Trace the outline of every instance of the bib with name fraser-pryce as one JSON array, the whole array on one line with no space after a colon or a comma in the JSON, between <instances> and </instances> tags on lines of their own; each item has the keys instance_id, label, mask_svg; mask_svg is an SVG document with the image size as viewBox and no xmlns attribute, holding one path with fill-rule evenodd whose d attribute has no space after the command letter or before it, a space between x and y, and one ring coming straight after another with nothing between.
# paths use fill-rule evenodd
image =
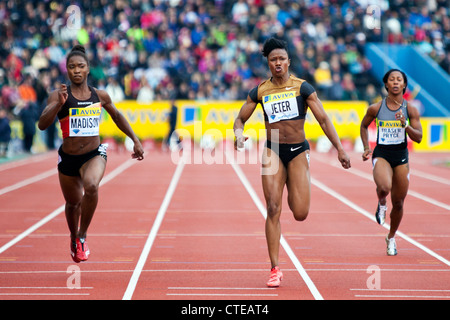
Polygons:
<instances>
[{"instance_id":1,"label":"bib with name fraser-pryce","mask_svg":"<svg viewBox=\"0 0 450 320\"><path fill-rule=\"evenodd\" d=\"M403 143L405 138L405 128L402 127L400 121L393 121L380 120L378 123L378 144L389 145L395 145Z\"/></svg>"},{"instance_id":2,"label":"bib with name fraser-pryce","mask_svg":"<svg viewBox=\"0 0 450 320\"><path fill-rule=\"evenodd\" d=\"M99 134L100 121L101 111L101 103L99 102L83 108L69 108L69 137L77 137L98 136Z\"/></svg>"},{"instance_id":3,"label":"bib with name fraser-pryce","mask_svg":"<svg viewBox=\"0 0 450 320\"><path fill-rule=\"evenodd\" d=\"M270 124L276 122L283 120L288 120L299 116L299 112L297 100L295 91L287 91L285 92L277 93L264 96L262 98L263 105Z\"/></svg>"}]
</instances>

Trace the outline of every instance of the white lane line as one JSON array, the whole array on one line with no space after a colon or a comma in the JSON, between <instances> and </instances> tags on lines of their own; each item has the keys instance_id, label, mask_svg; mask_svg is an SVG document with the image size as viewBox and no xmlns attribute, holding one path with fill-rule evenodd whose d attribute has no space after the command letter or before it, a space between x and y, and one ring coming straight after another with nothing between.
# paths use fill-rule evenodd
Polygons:
<instances>
[{"instance_id":1,"label":"white lane line","mask_svg":"<svg viewBox=\"0 0 450 320\"><path fill-rule=\"evenodd\" d=\"M123 300L131 300L133 294L142 271L151 249L154 241L157 235L158 231L177 185L180 177L182 173L185 163L183 157L178 163L178 164L167 191L152 227L145 244L142 252L135 268L131 277L128 285L123 297Z\"/></svg>"},{"instance_id":2,"label":"white lane line","mask_svg":"<svg viewBox=\"0 0 450 320\"><path fill-rule=\"evenodd\" d=\"M0 172L3 171L16 168L21 166L38 162L45 160L48 158L53 157L54 157L56 153L50 152L42 154L33 156L17 160L15 160L11 162L7 162L3 164L0 165Z\"/></svg>"},{"instance_id":3,"label":"white lane line","mask_svg":"<svg viewBox=\"0 0 450 320\"><path fill-rule=\"evenodd\" d=\"M375 222L376 222L374 214L370 213L357 205L342 195L333 190L314 178L310 178L313 185L314 185L351 208ZM450 266L450 261L439 255L430 249L419 243L400 231L397 231L396 235L397 235L404 239L413 245L424 251L428 254L439 260L448 266ZM389 230L390 226L385 223L383 227Z\"/></svg>"},{"instance_id":4,"label":"white lane line","mask_svg":"<svg viewBox=\"0 0 450 320\"><path fill-rule=\"evenodd\" d=\"M265 288L257 287L253 288L247 287L168 287L169 290L261 290L265 291L269 290L277 290L273 288Z\"/></svg>"},{"instance_id":5,"label":"white lane line","mask_svg":"<svg viewBox=\"0 0 450 320\"><path fill-rule=\"evenodd\" d=\"M261 268L259 269L145 269L141 272L148 273L159 273L163 272L168 273L196 273L200 272L204 273L208 272L215 273L240 273L257 272L266 273L268 268ZM67 274L67 270L43 270L39 271L31 270L26 271L22 270L17 270L15 271L0 271L0 274L9 275L13 275L17 274L22 275L28 275L51 274L62 273ZM387 268L382 270L385 272L392 272L399 273L397 272L405 273L412 272L427 273L427 274L435 272L444 273L450 272L450 269L423 269ZM362 268L318 268L307 268L306 271L323 272L367 272L367 267ZM134 269L121 270L115 269L107 270L81 270L80 273L132 273ZM283 272L297 272L297 269L283 269Z\"/></svg>"},{"instance_id":6,"label":"white lane line","mask_svg":"<svg viewBox=\"0 0 450 320\"><path fill-rule=\"evenodd\" d=\"M442 183L443 184L450 185L450 180L448 179L424 172L421 171L416 169L411 169L411 173L414 175L436 182Z\"/></svg>"},{"instance_id":7,"label":"white lane line","mask_svg":"<svg viewBox=\"0 0 450 320\"><path fill-rule=\"evenodd\" d=\"M72 290L75 288L67 287L36 287L26 286L24 287L0 287L0 289L39 289L37 290L46 289L61 289L66 290L64 289ZM93 289L93 287L76 287L77 290L84 289Z\"/></svg>"},{"instance_id":8,"label":"white lane line","mask_svg":"<svg viewBox=\"0 0 450 320\"><path fill-rule=\"evenodd\" d=\"M450 205L447 204L439 201L427 196L413 190L409 189L408 194L421 200L432 204L450 211ZM370 181L373 181L373 177L372 175L360 170L355 168L350 168L352 169L345 171L347 172L363 178ZM319 156L314 158L321 162L337 168L342 168L337 163L333 162L326 161L326 160Z\"/></svg>"},{"instance_id":9,"label":"white lane line","mask_svg":"<svg viewBox=\"0 0 450 320\"><path fill-rule=\"evenodd\" d=\"M406 295L355 295L355 297L362 298L390 298L388 299L395 298L399 298L406 299L404 298L417 299L449 299L450 297L450 296L424 296Z\"/></svg>"},{"instance_id":10,"label":"white lane line","mask_svg":"<svg viewBox=\"0 0 450 320\"><path fill-rule=\"evenodd\" d=\"M305 282L309 289L312 294L316 300L323 300L322 296L309 276L297 258L287 242L281 234L280 243L286 252L296 268L298 272ZM256 193L239 166L235 163L231 156L230 157L226 151L226 156L228 161L231 165L257 207L265 219L267 218L267 214L266 209Z\"/></svg>"},{"instance_id":11,"label":"white lane line","mask_svg":"<svg viewBox=\"0 0 450 320\"><path fill-rule=\"evenodd\" d=\"M450 292L450 290L442 289L368 289L360 288L362 289L352 288L349 290L354 291L360 291L379 292Z\"/></svg>"},{"instance_id":12,"label":"white lane line","mask_svg":"<svg viewBox=\"0 0 450 320\"><path fill-rule=\"evenodd\" d=\"M87 293L0 293L0 296L88 296L91 294Z\"/></svg>"},{"instance_id":13,"label":"white lane line","mask_svg":"<svg viewBox=\"0 0 450 320\"><path fill-rule=\"evenodd\" d=\"M53 219L61 213L64 212L65 204L63 204L51 213L36 223L1 247L0 248L0 254L2 253L26 237L45 224ZM135 163L131 158L125 162L112 171L101 181L100 186L101 186L108 182L124 171Z\"/></svg>"},{"instance_id":14,"label":"white lane line","mask_svg":"<svg viewBox=\"0 0 450 320\"><path fill-rule=\"evenodd\" d=\"M57 170L56 169L52 169L47 171L46 171L33 177L28 178L12 185L0 189L0 195L2 195L20 188L24 187L28 185L39 181L51 176L51 175L56 174Z\"/></svg>"},{"instance_id":15,"label":"white lane line","mask_svg":"<svg viewBox=\"0 0 450 320\"><path fill-rule=\"evenodd\" d=\"M276 297L279 295L277 294L223 294L205 293L206 294L193 293L189 294L185 293L168 293L165 295L170 296L223 296L230 296L235 297L239 296L250 297Z\"/></svg>"}]
</instances>

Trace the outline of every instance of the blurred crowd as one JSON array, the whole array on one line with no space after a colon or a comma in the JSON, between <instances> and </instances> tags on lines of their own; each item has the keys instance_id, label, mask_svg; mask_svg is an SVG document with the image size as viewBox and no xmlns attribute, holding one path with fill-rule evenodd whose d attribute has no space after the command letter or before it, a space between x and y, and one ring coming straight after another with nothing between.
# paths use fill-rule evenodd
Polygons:
<instances>
[{"instance_id":1,"label":"blurred crowd","mask_svg":"<svg viewBox=\"0 0 450 320\"><path fill-rule=\"evenodd\" d=\"M65 56L75 43L85 45L90 61L90 85L107 90L115 102L133 98L145 104L155 100L184 99L206 99L229 100L245 99L250 89L269 76L267 63L261 54L262 43L270 36L276 36L288 42L291 61L291 72L314 85L322 100L366 100L371 103L380 97L382 86L371 74L371 64L364 55L364 45L368 42L381 42L414 44L438 63L446 72L450 72L450 23L449 0L192 0L81 0L65 1L45 0L0 0L0 71L1 109L6 110L9 117L17 117L26 122L39 115L45 105L48 94L62 83L68 83L65 66Z\"/></svg>"}]
</instances>

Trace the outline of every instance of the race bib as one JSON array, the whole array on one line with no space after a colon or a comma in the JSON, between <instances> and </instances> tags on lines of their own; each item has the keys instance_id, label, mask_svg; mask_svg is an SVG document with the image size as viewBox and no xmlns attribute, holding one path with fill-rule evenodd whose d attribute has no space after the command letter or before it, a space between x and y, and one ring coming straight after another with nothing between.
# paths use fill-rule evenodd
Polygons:
<instances>
[{"instance_id":1,"label":"race bib","mask_svg":"<svg viewBox=\"0 0 450 320\"><path fill-rule=\"evenodd\" d=\"M400 121L383 121L378 121L378 144L389 145L395 145L403 143L405 139L405 128L402 127Z\"/></svg>"},{"instance_id":2,"label":"race bib","mask_svg":"<svg viewBox=\"0 0 450 320\"><path fill-rule=\"evenodd\" d=\"M69 137L75 137L98 136L99 132L101 109L101 103L95 103L88 107L80 108L69 108Z\"/></svg>"},{"instance_id":3,"label":"race bib","mask_svg":"<svg viewBox=\"0 0 450 320\"><path fill-rule=\"evenodd\" d=\"M295 91L288 91L285 92L268 95L262 97L263 106L268 118L270 124L278 121L291 119L299 116L299 111Z\"/></svg>"}]
</instances>

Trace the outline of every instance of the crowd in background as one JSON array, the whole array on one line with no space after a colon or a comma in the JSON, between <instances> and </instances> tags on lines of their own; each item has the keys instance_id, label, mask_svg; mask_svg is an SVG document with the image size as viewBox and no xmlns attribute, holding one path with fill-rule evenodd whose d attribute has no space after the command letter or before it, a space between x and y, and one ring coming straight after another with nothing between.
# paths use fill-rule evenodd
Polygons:
<instances>
[{"instance_id":1,"label":"crowd in background","mask_svg":"<svg viewBox=\"0 0 450 320\"><path fill-rule=\"evenodd\" d=\"M84 45L90 61L90 85L107 90L115 103L130 98L146 104L155 100L183 99L244 100L250 89L269 76L267 64L261 53L263 41L272 35L287 41L291 60L291 72L314 85L322 100L367 100L370 104L380 97L382 86L371 74L371 63L364 55L364 45L368 42L381 42L414 44L438 63L446 72L450 73L450 16L448 0L196 0L88 0L68 1L42 0L0 0L0 107L11 117L22 119L24 126L39 115L45 105L48 93L67 81L65 65L65 56L75 43ZM34 128L29 128L29 134L33 134Z\"/></svg>"}]
</instances>

